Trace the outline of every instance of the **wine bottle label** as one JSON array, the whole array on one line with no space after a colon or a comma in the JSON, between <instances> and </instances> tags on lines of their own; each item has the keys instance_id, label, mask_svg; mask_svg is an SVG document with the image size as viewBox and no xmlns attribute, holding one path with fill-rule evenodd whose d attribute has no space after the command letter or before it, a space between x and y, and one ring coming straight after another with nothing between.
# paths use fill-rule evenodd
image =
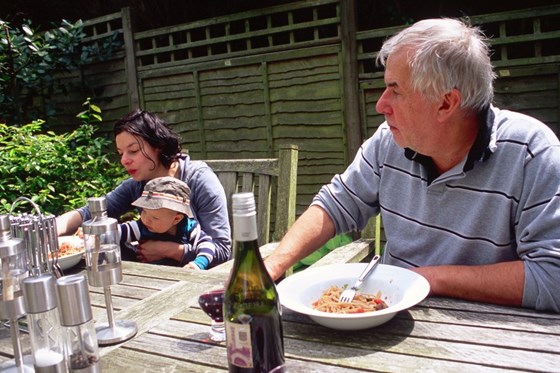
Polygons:
<instances>
[{"instance_id":1,"label":"wine bottle label","mask_svg":"<svg viewBox=\"0 0 560 373\"><path fill-rule=\"evenodd\" d=\"M257 240L258 237L256 220L254 213L249 215L236 215L234 218L234 229L233 233L235 241L242 242Z\"/></svg>"},{"instance_id":2,"label":"wine bottle label","mask_svg":"<svg viewBox=\"0 0 560 373\"><path fill-rule=\"evenodd\" d=\"M231 364L241 368L252 368L253 366L252 347L250 325L248 324L239 324L230 322L226 320L225 322L226 328L226 337L228 353L228 359Z\"/></svg>"}]
</instances>

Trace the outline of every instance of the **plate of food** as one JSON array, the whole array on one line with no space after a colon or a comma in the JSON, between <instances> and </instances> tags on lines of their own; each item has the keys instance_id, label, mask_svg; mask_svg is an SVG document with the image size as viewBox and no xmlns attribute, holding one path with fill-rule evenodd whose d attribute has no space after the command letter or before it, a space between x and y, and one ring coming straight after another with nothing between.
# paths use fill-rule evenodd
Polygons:
<instances>
[{"instance_id":1,"label":"plate of food","mask_svg":"<svg viewBox=\"0 0 560 373\"><path fill-rule=\"evenodd\" d=\"M351 304L338 302L338 296L343 289L353 285L368 263L347 263L329 265L313 268L309 268L288 277L281 281L277 287L282 305L294 311L307 315L318 324L331 328L341 330L356 330L374 327L382 324L390 320L399 312L407 309L422 301L429 294L430 288L429 283L423 276L404 268L389 265L379 264L370 276L365 279Z\"/></svg>"},{"instance_id":2,"label":"plate of food","mask_svg":"<svg viewBox=\"0 0 560 373\"><path fill-rule=\"evenodd\" d=\"M59 249L59 253L58 262L62 270L66 270L73 267L79 263L83 256L85 250L84 243L83 239L77 236L58 236Z\"/></svg>"}]
</instances>

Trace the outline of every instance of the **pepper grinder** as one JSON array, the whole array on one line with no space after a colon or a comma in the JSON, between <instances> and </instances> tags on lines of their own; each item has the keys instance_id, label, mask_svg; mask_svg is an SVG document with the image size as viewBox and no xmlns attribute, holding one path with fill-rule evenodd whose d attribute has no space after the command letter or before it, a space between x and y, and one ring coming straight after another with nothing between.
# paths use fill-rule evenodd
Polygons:
<instances>
[{"instance_id":1,"label":"pepper grinder","mask_svg":"<svg viewBox=\"0 0 560 373\"><path fill-rule=\"evenodd\" d=\"M28 276L27 261L27 251L24 244L23 239L12 237L9 215L0 215L0 254L1 284L0 317L5 320L9 320L10 328L10 333L13 346L14 359L6 362L0 365L0 371L29 372L34 372L32 360L29 356L23 356L20 343L18 319L25 315L24 299L21 284L24 278Z\"/></svg>"},{"instance_id":2,"label":"pepper grinder","mask_svg":"<svg viewBox=\"0 0 560 373\"><path fill-rule=\"evenodd\" d=\"M103 287L107 312L108 322L101 324L96 328L99 345L109 345L121 342L131 338L137 333L137 327L135 321L121 320L114 320L114 313L110 286L122 282L121 256L120 247L118 241L118 227L116 219L108 217L105 197L88 198L88 205L93 218L83 223L82 228L84 237L87 273L89 285L96 287Z\"/></svg>"},{"instance_id":3,"label":"pepper grinder","mask_svg":"<svg viewBox=\"0 0 560 373\"><path fill-rule=\"evenodd\" d=\"M65 357L69 371L78 373L96 373L101 372L100 358L97 340L86 278L83 274L77 274L64 276L56 280L56 289L60 312L60 320L63 328L64 348Z\"/></svg>"},{"instance_id":4,"label":"pepper grinder","mask_svg":"<svg viewBox=\"0 0 560 373\"><path fill-rule=\"evenodd\" d=\"M64 356L63 334L60 325L55 288L56 278L48 272L38 276L28 277L23 280L23 291L31 341L32 354L36 373L63 373L67 371Z\"/></svg>"}]
</instances>

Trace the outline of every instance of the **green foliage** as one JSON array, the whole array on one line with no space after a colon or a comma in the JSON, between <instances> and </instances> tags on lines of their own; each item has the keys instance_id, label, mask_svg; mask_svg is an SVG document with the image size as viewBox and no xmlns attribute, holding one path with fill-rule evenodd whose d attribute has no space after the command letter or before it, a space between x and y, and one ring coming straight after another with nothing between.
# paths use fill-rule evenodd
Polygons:
<instances>
[{"instance_id":1,"label":"green foliage","mask_svg":"<svg viewBox=\"0 0 560 373\"><path fill-rule=\"evenodd\" d=\"M58 215L71 209L85 205L87 198L101 196L111 190L127 176L119 164L111 161L108 156L109 139L95 136L96 126L91 123L101 120L100 109L88 100L84 104L88 109L77 115L83 123L74 132L58 135L52 132L42 133L43 120L37 120L20 127L0 124L0 173L2 180L0 184L0 213L8 213L14 200L21 196L28 197L38 204L43 212Z\"/></svg>"},{"instance_id":2,"label":"green foliage","mask_svg":"<svg viewBox=\"0 0 560 373\"><path fill-rule=\"evenodd\" d=\"M87 109L81 112L76 115L77 118L81 119L82 124L88 124L94 122L101 122L102 120L101 113L101 109L97 106L91 103L91 98L88 97L86 101L83 104Z\"/></svg>"},{"instance_id":3,"label":"green foliage","mask_svg":"<svg viewBox=\"0 0 560 373\"><path fill-rule=\"evenodd\" d=\"M15 124L24 124L36 118L53 118L56 114L56 109L50 98L57 91L64 92L77 87L71 87L56 78L58 73L72 71L87 63L108 58L115 50L121 46L117 33L94 43L87 44L82 42L86 35L82 21L74 23L63 21L60 26L45 32L34 30L30 21L25 21L20 30L12 28L9 23L0 20L0 122Z\"/></svg>"}]
</instances>

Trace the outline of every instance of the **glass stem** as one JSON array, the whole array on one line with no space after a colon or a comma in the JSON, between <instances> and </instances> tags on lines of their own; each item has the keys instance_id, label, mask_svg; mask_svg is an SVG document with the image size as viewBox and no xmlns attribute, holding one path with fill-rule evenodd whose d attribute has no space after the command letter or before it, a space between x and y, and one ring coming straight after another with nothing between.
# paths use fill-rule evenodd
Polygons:
<instances>
[{"instance_id":1,"label":"glass stem","mask_svg":"<svg viewBox=\"0 0 560 373\"><path fill-rule=\"evenodd\" d=\"M115 325L114 318L114 313L112 301L111 292L110 286L105 286L104 288L104 292L106 307L107 314L108 320L108 324L111 329L114 329Z\"/></svg>"},{"instance_id":2,"label":"glass stem","mask_svg":"<svg viewBox=\"0 0 560 373\"><path fill-rule=\"evenodd\" d=\"M13 317L10 321L10 332L13 346L14 354L15 364L17 371L23 373L24 371L23 363L23 359L20 342L19 333L19 329L18 320Z\"/></svg>"}]
</instances>

